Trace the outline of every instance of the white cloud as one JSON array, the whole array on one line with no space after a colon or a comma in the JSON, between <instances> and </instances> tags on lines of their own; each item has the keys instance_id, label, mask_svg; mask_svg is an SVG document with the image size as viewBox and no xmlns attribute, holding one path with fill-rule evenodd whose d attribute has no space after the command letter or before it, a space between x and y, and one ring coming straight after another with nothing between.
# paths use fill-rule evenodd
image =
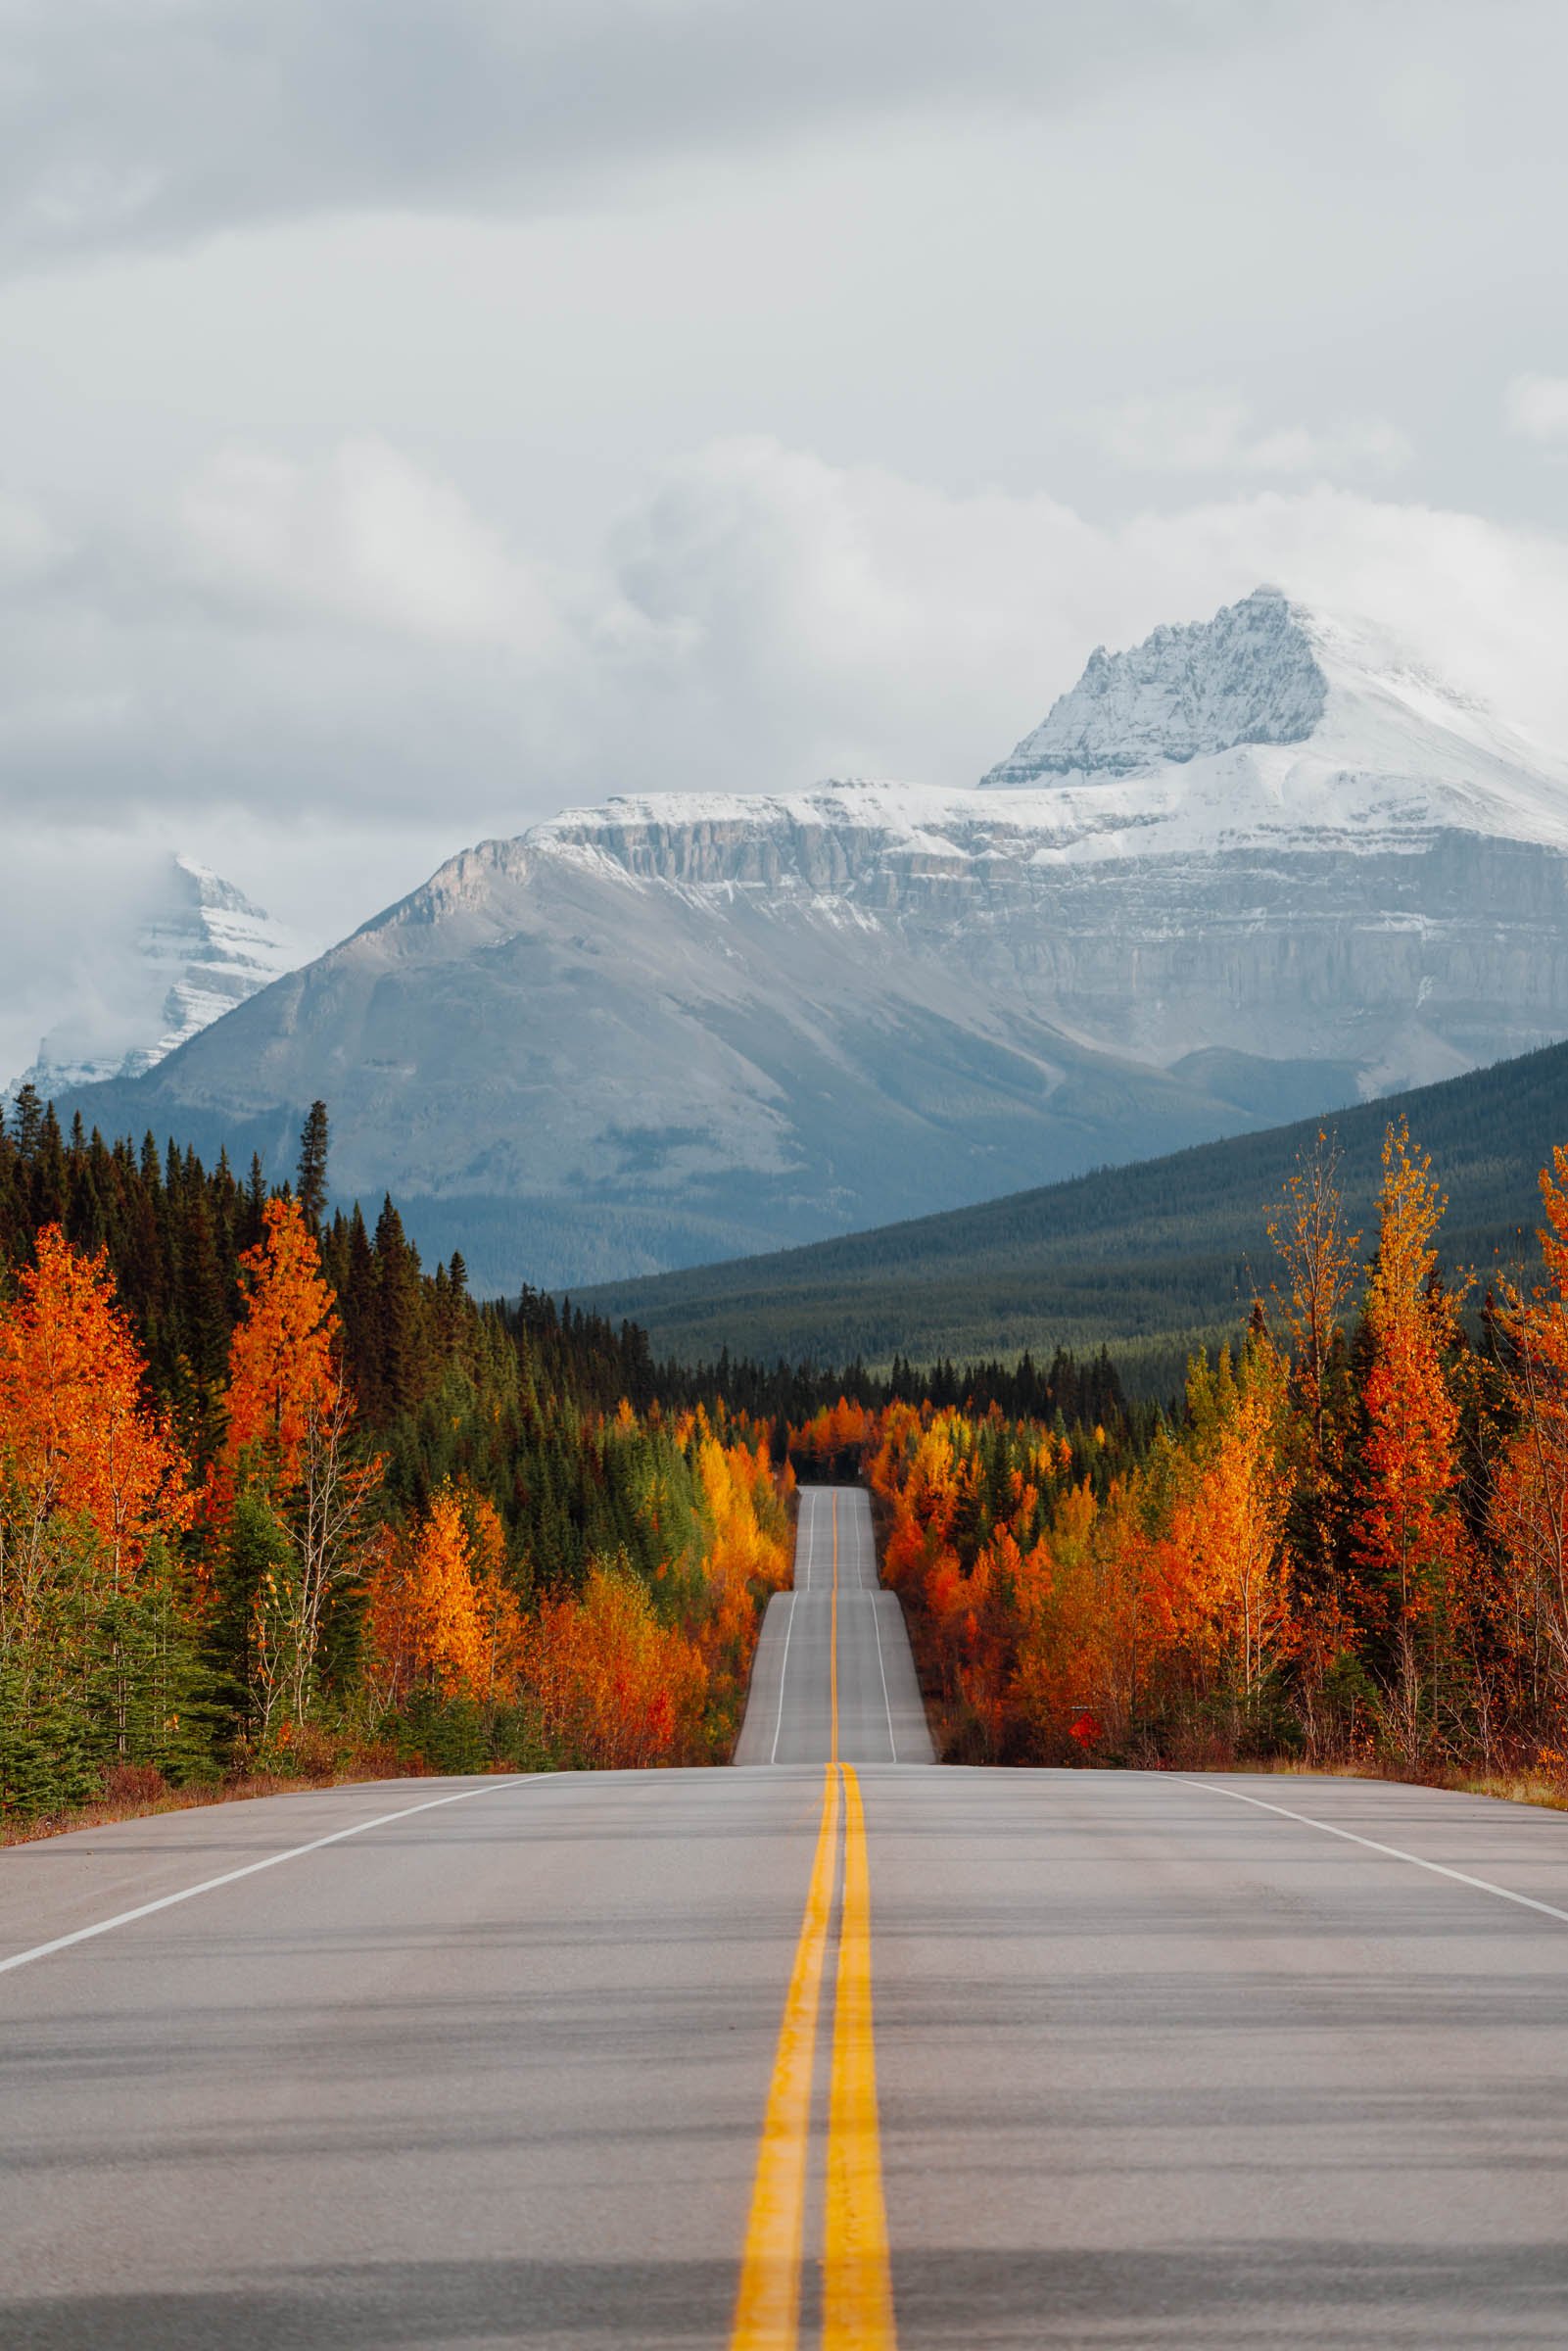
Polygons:
<instances>
[{"instance_id":1,"label":"white cloud","mask_svg":"<svg viewBox=\"0 0 1568 2351\"><path fill-rule=\"evenodd\" d=\"M1419 649L1568 742L1568 693L1555 652L1568 612L1568 543L1551 535L1325 486L1256 491L1104 525L1046 496L954 495L874 467L837 467L763 436L722 441L657 472L602 547L568 577L478 516L456 490L383 442L354 441L307 465L259 450L214 455L159 517L107 516L72 534L30 509L15 532L24 556L0 601L0 805L28 809L43 778L63 818L86 822L124 808L268 808L423 820L436 777L454 844L478 813L517 804L519 821L586 789L795 785L829 769L869 768L950 782L976 774L1072 680L1094 642L1127 643L1160 620L1194 617L1264 578L1404 629Z\"/></svg>"},{"instance_id":2,"label":"white cloud","mask_svg":"<svg viewBox=\"0 0 1568 2351\"><path fill-rule=\"evenodd\" d=\"M257 613L300 625L336 621L438 642L498 644L546 651L554 627L551 590L538 569L514 554L449 486L428 476L383 440L358 437L310 467L255 449L223 452L203 467L179 500L175 522L196 584L216 595L253 602Z\"/></svg>"},{"instance_id":3,"label":"white cloud","mask_svg":"<svg viewBox=\"0 0 1568 2351\"><path fill-rule=\"evenodd\" d=\"M1393 424L1378 418L1347 419L1319 432L1299 425L1259 429L1249 403L1231 395L1187 394L1129 399L1088 420L1088 430L1110 457L1125 467L1159 473L1226 473L1294 476L1392 470L1408 462L1415 453L1407 436Z\"/></svg>"},{"instance_id":4,"label":"white cloud","mask_svg":"<svg viewBox=\"0 0 1568 2351\"><path fill-rule=\"evenodd\" d=\"M1568 439L1568 378L1527 373L1515 376L1506 388L1504 407L1505 419L1512 432L1542 444Z\"/></svg>"}]
</instances>

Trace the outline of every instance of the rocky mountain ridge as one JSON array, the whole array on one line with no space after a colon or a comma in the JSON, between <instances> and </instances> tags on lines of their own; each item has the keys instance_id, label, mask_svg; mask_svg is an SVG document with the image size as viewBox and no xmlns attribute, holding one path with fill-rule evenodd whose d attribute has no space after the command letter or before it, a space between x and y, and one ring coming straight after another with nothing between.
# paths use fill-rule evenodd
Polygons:
<instances>
[{"instance_id":1,"label":"rocky mountain ridge","mask_svg":"<svg viewBox=\"0 0 1568 2351\"><path fill-rule=\"evenodd\" d=\"M1161 631L1132 654L1100 657L1012 758L968 792L851 782L779 797L681 794L618 798L460 853L404 901L185 1045L133 1089L134 1111L101 1097L94 1115L290 1153L302 1109L318 1094L332 1104L339 1189L399 1194L433 1246L459 1245L482 1280L569 1283L753 1250L966 1202L1436 1079L1568 1035L1568 777L1496 718L1424 675L1378 632L1314 615L1266 589L1200 626Z\"/></svg>"}]
</instances>

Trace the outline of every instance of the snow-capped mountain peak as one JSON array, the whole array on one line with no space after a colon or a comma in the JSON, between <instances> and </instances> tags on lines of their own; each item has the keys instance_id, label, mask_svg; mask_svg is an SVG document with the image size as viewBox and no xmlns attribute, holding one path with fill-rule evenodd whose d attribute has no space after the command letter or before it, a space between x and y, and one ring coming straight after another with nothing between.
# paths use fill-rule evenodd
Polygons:
<instances>
[{"instance_id":1,"label":"snow-capped mountain peak","mask_svg":"<svg viewBox=\"0 0 1568 2351\"><path fill-rule=\"evenodd\" d=\"M1055 702L1045 721L982 780L987 787L1017 789L1056 776L1127 775L1151 766L1227 750L1241 744L1291 744L1307 740L1323 715L1328 688L1306 613L1275 587L1263 586L1207 622L1162 626L1139 646L1117 654L1097 647L1077 684Z\"/></svg>"},{"instance_id":2,"label":"snow-capped mountain peak","mask_svg":"<svg viewBox=\"0 0 1568 2351\"><path fill-rule=\"evenodd\" d=\"M301 951L282 927L227 881L191 857L178 853L166 860L149 894L137 893L126 903L122 934L112 925L83 959L76 1000L64 1008L40 1043L36 1059L15 1083L31 1082L47 1096L86 1083L146 1073L214 1021L297 965Z\"/></svg>"},{"instance_id":3,"label":"snow-capped mountain peak","mask_svg":"<svg viewBox=\"0 0 1568 2351\"><path fill-rule=\"evenodd\" d=\"M80 1100L107 1132L163 1127L288 1162L305 1104L330 1101L339 1186L414 1205L437 1255L455 1245L492 1285L561 1284L881 1223L1438 1078L1568 1035L1568 775L1488 712L1428 675L1380 630L1327 616L1264 589L1201 625L1164 629L1131 653L1104 654L985 790L847 781L774 798L738 792L622 797L471 848L323 957L216 1022L151 1074ZM204 933L248 914L203 903L204 878L184 874Z\"/></svg>"},{"instance_id":4,"label":"snow-capped mountain peak","mask_svg":"<svg viewBox=\"0 0 1568 2351\"><path fill-rule=\"evenodd\" d=\"M1143 825L1145 851L1280 835L1363 835L1368 844L1436 828L1568 846L1568 771L1478 701L1437 677L1385 629L1303 604L1264 585L1207 621L1159 628L1141 644L1117 654L1096 649L1078 682L981 783L986 792L1034 792L1074 839Z\"/></svg>"},{"instance_id":5,"label":"snow-capped mountain peak","mask_svg":"<svg viewBox=\"0 0 1568 2351\"><path fill-rule=\"evenodd\" d=\"M130 1076L152 1067L218 1017L295 966L298 948L272 917L207 866L181 853L172 858L174 885L168 905L143 927L140 951L150 973L167 981L162 1008L166 1025L158 1037L126 1054L119 1073Z\"/></svg>"}]
</instances>

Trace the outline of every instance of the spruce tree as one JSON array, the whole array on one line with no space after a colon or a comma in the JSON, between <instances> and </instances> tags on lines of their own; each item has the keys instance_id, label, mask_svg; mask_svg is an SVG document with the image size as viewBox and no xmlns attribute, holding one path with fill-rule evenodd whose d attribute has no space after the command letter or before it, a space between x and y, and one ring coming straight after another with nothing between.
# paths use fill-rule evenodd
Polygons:
<instances>
[{"instance_id":1,"label":"spruce tree","mask_svg":"<svg viewBox=\"0 0 1568 2351\"><path fill-rule=\"evenodd\" d=\"M327 1200L327 1179L329 1129L327 1105L318 1099L312 1102L301 1132L297 1195L306 1223L313 1232L318 1230Z\"/></svg>"},{"instance_id":2,"label":"spruce tree","mask_svg":"<svg viewBox=\"0 0 1568 2351\"><path fill-rule=\"evenodd\" d=\"M29 1081L19 1088L15 1101L16 1143L19 1156L24 1164L30 1164L36 1154L43 1122L44 1107L35 1085Z\"/></svg>"}]
</instances>

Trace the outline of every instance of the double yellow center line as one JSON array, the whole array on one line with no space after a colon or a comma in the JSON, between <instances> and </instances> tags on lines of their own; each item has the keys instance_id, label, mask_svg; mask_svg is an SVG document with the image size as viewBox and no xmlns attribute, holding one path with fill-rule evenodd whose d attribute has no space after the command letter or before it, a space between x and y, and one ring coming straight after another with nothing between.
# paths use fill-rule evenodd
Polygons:
<instances>
[{"instance_id":1,"label":"double yellow center line","mask_svg":"<svg viewBox=\"0 0 1568 2351\"><path fill-rule=\"evenodd\" d=\"M895 2342L877 2094L872 1993L870 1886L864 1810L856 1772L837 1756L837 1516L835 1496L830 1669L832 1758L827 1767L817 1847L785 2002L762 2131L730 2351L797 2351L811 2116L818 2017L832 1916L842 1811L843 1868L830 2077L825 2200L822 2342L825 2351L894 2351Z\"/></svg>"}]
</instances>

